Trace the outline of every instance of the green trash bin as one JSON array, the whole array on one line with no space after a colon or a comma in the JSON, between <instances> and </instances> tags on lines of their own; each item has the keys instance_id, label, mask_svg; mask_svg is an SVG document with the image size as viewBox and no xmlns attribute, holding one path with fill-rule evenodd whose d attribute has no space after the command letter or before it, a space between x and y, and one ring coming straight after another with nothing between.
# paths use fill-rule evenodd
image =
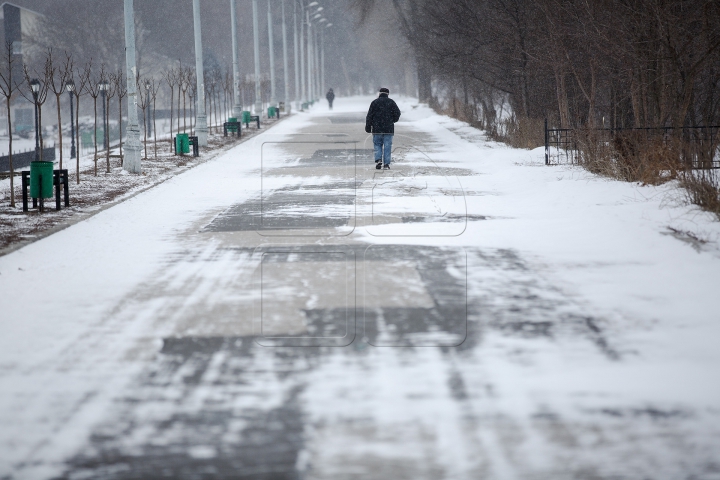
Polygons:
<instances>
[{"instance_id":1,"label":"green trash bin","mask_svg":"<svg viewBox=\"0 0 720 480\"><path fill-rule=\"evenodd\" d=\"M249 124L251 121L251 112L249 111L243 111L242 114L242 123Z\"/></svg>"},{"instance_id":2,"label":"green trash bin","mask_svg":"<svg viewBox=\"0 0 720 480\"><path fill-rule=\"evenodd\" d=\"M227 128L228 132L235 133L237 132L237 127L233 126L228 126ZM232 117L228 118L228 123L237 122L237 118L235 117Z\"/></svg>"},{"instance_id":3,"label":"green trash bin","mask_svg":"<svg viewBox=\"0 0 720 480\"><path fill-rule=\"evenodd\" d=\"M182 154L189 153L190 151L189 135L185 133L181 133L176 136L176 149L178 154Z\"/></svg>"},{"instance_id":4,"label":"green trash bin","mask_svg":"<svg viewBox=\"0 0 720 480\"><path fill-rule=\"evenodd\" d=\"M53 171L54 163L50 161L33 161L30 165L30 194L31 198L51 198L53 195ZM40 185L39 178L42 174L42 191L40 191Z\"/></svg>"},{"instance_id":5,"label":"green trash bin","mask_svg":"<svg viewBox=\"0 0 720 480\"><path fill-rule=\"evenodd\" d=\"M268 106L268 110L267 112L268 118L273 118L275 115L275 108L274 106L270 106L269 108Z\"/></svg>"}]
</instances>

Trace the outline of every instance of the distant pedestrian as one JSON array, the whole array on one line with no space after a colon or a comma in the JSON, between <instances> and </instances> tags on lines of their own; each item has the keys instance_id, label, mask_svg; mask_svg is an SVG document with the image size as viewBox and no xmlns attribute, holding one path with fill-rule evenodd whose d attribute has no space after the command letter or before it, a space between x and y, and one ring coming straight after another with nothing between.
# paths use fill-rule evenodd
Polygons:
<instances>
[{"instance_id":1,"label":"distant pedestrian","mask_svg":"<svg viewBox=\"0 0 720 480\"><path fill-rule=\"evenodd\" d=\"M394 131L394 124L399 120L401 113L397 105L393 100L389 98L389 89L385 88L379 88L379 97L371 103L366 119L365 132L373 134L374 156L377 170L383 168L388 169L391 162L391 154Z\"/></svg>"},{"instance_id":2,"label":"distant pedestrian","mask_svg":"<svg viewBox=\"0 0 720 480\"><path fill-rule=\"evenodd\" d=\"M331 111L333 107L333 103L335 96L335 95L332 88L330 88L326 95L326 99L328 100L329 104L329 108Z\"/></svg>"}]
</instances>

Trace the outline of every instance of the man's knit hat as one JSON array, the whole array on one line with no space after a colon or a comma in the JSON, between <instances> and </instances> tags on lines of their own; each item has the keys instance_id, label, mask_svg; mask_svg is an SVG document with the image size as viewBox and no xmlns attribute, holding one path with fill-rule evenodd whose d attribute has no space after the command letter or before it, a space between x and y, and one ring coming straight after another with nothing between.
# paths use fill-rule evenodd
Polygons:
<instances>
[{"instance_id":1,"label":"man's knit hat","mask_svg":"<svg viewBox=\"0 0 720 480\"><path fill-rule=\"evenodd\" d=\"M379 93L384 93L389 94L390 92L388 88L384 88L384 87L379 89Z\"/></svg>"}]
</instances>

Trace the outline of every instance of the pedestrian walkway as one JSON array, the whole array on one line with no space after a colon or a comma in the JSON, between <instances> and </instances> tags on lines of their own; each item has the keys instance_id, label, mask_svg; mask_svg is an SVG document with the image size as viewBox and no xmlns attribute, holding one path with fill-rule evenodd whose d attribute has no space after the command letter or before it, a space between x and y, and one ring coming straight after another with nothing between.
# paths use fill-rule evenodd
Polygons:
<instances>
[{"instance_id":1,"label":"pedestrian walkway","mask_svg":"<svg viewBox=\"0 0 720 480\"><path fill-rule=\"evenodd\" d=\"M404 116L397 125L392 170L375 171L369 136L362 131L368 99L337 99L332 112L320 109L297 114L224 155L80 223L0 259L0 288L13 301L4 307L0 352L0 478L203 478L295 479L582 478L586 471L598 478L627 478L663 465L670 472L684 472L681 460L710 461L720 433L717 411L708 410L718 389L694 396L709 371L703 363L690 365L700 380L686 384L686 394L665 392L656 369L636 364L636 332L623 331L599 301L569 290L528 247L554 232L529 230L544 209L513 188L497 165L485 161L504 147L464 139L442 126L443 119L426 108L399 101ZM617 384L627 382L644 377L648 391Z\"/></svg>"}]
</instances>

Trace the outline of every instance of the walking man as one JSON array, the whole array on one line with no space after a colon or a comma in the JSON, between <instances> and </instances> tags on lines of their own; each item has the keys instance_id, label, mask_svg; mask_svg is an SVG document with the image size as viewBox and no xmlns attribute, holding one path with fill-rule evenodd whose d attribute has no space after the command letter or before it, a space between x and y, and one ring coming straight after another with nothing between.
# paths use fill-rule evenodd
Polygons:
<instances>
[{"instance_id":1,"label":"walking man","mask_svg":"<svg viewBox=\"0 0 720 480\"><path fill-rule=\"evenodd\" d=\"M329 103L329 109L332 110L333 106L333 100L334 102L335 95L332 88L330 88L326 95L326 98Z\"/></svg>"},{"instance_id":2,"label":"walking man","mask_svg":"<svg viewBox=\"0 0 720 480\"><path fill-rule=\"evenodd\" d=\"M376 169L388 169L391 162L391 154L394 131L394 123L399 120L401 113L397 105L393 100L389 98L389 88L379 88L379 97L371 103L366 119L365 132L373 134L374 154Z\"/></svg>"}]
</instances>

